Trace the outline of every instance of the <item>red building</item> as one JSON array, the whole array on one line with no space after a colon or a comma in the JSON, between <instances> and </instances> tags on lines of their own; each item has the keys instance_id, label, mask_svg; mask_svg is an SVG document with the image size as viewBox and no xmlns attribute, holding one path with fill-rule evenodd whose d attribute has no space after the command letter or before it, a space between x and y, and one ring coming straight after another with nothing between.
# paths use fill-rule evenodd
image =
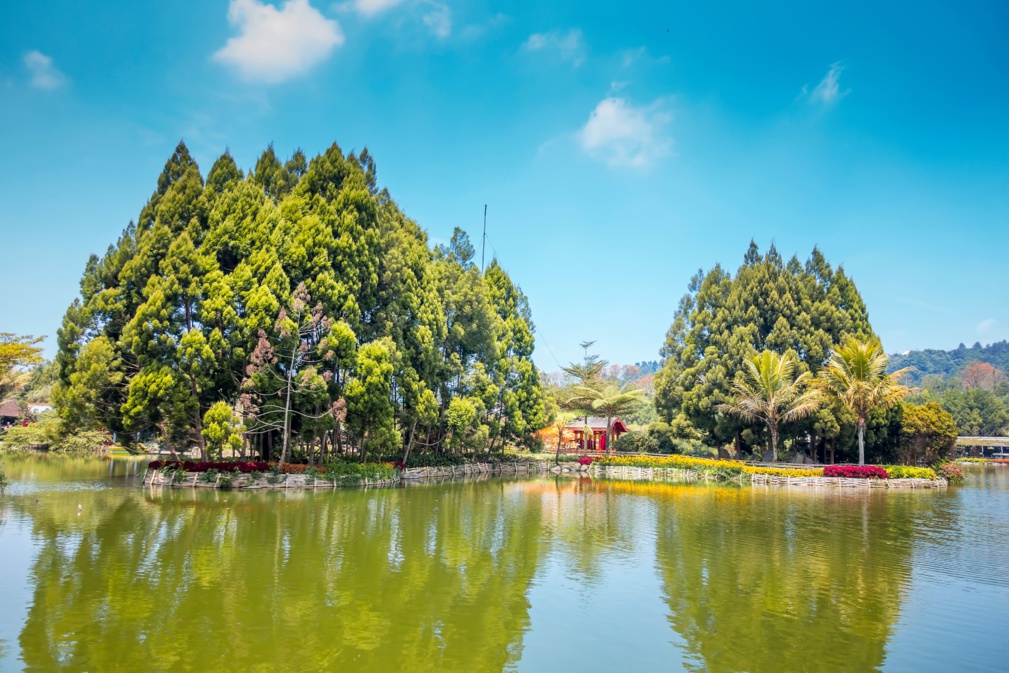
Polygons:
<instances>
[{"instance_id":1,"label":"red building","mask_svg":"<svg viewBox=\"0 0 1009 673\"><path fill-rule=\"evenodd\" d=\"M591 417L587 419L581 418L566 427L565 431L573 434L575 444L580 451L606 451L606 436L607 432L606 418L600 417ZM611 435L614 442L621 434L628 432L628 428L619 417L614 417L611 422ZM590 433L586 431L587 427Z\"/></svg>"}]
</instances>

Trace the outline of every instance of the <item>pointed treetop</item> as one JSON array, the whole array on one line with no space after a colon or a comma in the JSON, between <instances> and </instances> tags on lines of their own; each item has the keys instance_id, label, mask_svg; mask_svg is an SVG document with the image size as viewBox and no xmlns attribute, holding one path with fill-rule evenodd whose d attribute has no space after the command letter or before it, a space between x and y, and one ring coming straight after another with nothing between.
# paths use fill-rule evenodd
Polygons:
<instances>
[{"instance_id":1,"label":"pointed treetop","mask_svg":"<svg viewBox=\"0 0 1009 673\"><path fill-rule=\"evenodd\" d=\"M207 177L206 184L207 189L217 193L223 192L226 186L231 183L242 180L244 176L242 172L237 166L228 149L226 149L224 153L215 161Z\"/></svg>"},{"instance_id":2,"label":"pointed treetop","mask_svg":"<svg viewBox=\"0 0 1009 673\"><path fill-rule=\"evenodd\" d=\"M190 167L197 167L196 163L190 154L184 140L180 140L173 154L166 163L164 168L158 179L158 193L164 195L175 181L181 178Z\"/></svg>"}]
</instances>

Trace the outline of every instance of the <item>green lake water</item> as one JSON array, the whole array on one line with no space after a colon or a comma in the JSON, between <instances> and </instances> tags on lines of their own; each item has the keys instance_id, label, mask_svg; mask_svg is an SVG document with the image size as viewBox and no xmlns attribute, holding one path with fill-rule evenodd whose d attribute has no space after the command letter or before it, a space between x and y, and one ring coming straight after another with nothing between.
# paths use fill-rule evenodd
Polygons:
<instances>
[{"instance_id":1,"label":"green lake water","mask_svg":"<svg viewBox=\"0 0 1009 673\"><path fill-rule=\"evenodd\" d=\"M938 492L809 490L555 479L465 481L390 489L248 493L201 490L146 490L138 484L141 462L11 455L2 458L12 485L0 502L0 671L389 671L990 671L1009 670L1009 468L971 468L966 486Z\"/></svg>"}]
</instances>

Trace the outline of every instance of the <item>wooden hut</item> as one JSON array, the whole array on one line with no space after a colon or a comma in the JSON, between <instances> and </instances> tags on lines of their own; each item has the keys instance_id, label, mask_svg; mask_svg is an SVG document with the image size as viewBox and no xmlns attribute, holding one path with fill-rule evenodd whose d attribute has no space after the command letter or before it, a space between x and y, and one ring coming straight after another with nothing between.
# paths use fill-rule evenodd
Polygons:
<instances>
[{"instance_id":1,"label":"wooden hut","mask_svg":"<svg viewBox=\"0 0 1009 673\"><path fill-rule=\"evenodd\" d=\"M574 436L574 444L580 452L600 451L606 451L607 419L603 417L584 417L575 420L564 429ZM614 417L611 421L611 432L613 441L629 430L620 417Z\"/></svg>"}]
</instances>

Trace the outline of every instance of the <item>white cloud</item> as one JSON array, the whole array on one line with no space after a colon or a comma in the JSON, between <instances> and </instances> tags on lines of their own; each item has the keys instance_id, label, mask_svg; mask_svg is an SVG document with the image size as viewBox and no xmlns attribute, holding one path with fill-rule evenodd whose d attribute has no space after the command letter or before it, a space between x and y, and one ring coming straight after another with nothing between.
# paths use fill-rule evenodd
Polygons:
<instances>
[{"instance_id":1,"label":"white cloud","mask_svg":"<svg viewBox=\"0 0 1009 673\"><path fill-rule=\"evenodd\" d=\"M430 30L433 35L440 39L445 39L450 35L452 25L451 12L448 6L440 3L434 2L423 17L423 22Z\"/></svg>"},{"instance_id":2,"label":"white cloud","mask_svg":"<svg viewBox=\"0 0 1009 673\"><path fill-rule=\"evenodd\" d=\"M353 0L350 4L351 8L356 12L365 16L374 16L403 3L405 0Z\"/></svg>"},{"instance_id":3,"label":"white cloud","mask_svg":"<svg viewBox=\"0 0 1009 673\"><path fill-rule=\"evenodd\" d=\"M244 79L269 83L277 83L302 74L327 58L335 48L343 44L344 36L337 22L324 16L309 4L308 0L287 0L280 8L254 0L231 0L228 11L228 21L238 29L238 35L229 39L225 45L213 55L213 59L235 68Z\"/></svg>"},{"instance_id":4,"label":"white cloud","mask_svg":"<svg viewBox=\"0 0 1009 673\"><path fill-rule=\"evenodd\" d=\"M571 29L565 32L555 31L547 33L532 34L523 45L522 49L527 52L548 51L556 53L562 60L570 61L576 68L584 61L587 49L582 31L578 29Z\"/></svg>"},{"instance_id":5,"label":"white cloud","mask_svg":"<svg viewBox=\"0 0 1009 673\"><path fill-rule=\"evenodd\" d=\"M35 88L49 90L54 90L64 85L67 80L66 76L54 66L52 58L36 50L26 52L23 56L23 62L31 76L30 85Z\"/></svg>"},{"instance_id":6,"label":"white cloud","mask_svg":"<svg viewBox=\"0 0 1009 673\"><path fill-rule=\"evenodd\" d=\"M451 34L452 26L452 17L450 7L439 0L350 0L333 6L338 10L354 12L366 18L370 19L402 5L411 19L419 19L436 38L445 39Z\"/></svg>"},{"instance_id":7,"label":"white cloud","mask_svg":"<svg viewBox=\"0 0 1009 673\"><path fill-rule=\"evenodd\" d=\"M998 320L991 318L980 321L976 326L976 330L981 333L985 333L989 332L992 328L996 326Z\"/></svg>"},{"instance_id":8,"label":"white cloud","mask_svg":"<svg viewBox=\"0 0 1009 673\"><path fill-rule=\"evenodd\" d=\"M830 68L826 74L816 87L810 93L805 85L802 90L801 96L808 97L809 102L824 104L822 105L830 106L835 104L850 93L851 89L841 90L839 80L844 68L840 62L835 62Z\"/></svg>"},{"instance_id":9,"label":"white cloud","mask_svg":"<svg viewBox=\"0 0 1009 673\"><path fill-rule=\"evenodd\" d=\"M604 161L612 166L646 168L652 165L659 159L669 154L672 146L672 138L664 131L672 116L666 109L665 101L659 100L648 106L634 106L623 98L611 96L602 100L591 113L587 122L578 134L582 149L590 156Z\"/></svg>"}]
</instances>

